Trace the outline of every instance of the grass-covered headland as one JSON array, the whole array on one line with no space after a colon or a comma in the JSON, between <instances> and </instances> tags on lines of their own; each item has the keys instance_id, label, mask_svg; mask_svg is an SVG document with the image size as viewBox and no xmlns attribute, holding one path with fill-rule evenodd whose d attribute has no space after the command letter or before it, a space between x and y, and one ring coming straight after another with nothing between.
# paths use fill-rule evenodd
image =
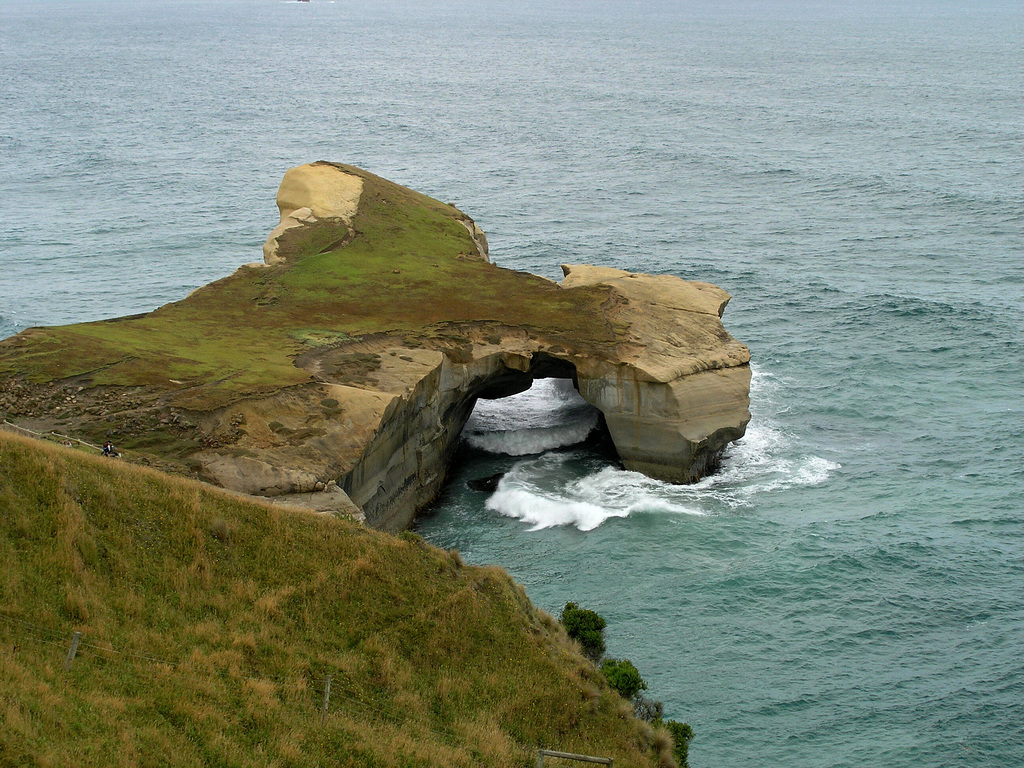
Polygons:
<instances>
[{"instance_id":1,"label":"grass-covered headland","mask_svg":"<svg viewBox=\"0 0 1024 768\"><path fill-rule=\"evenodd\" d=\"M141 393L157 392L176 408L206 412L247 397L256 397L311 381L310 373L294 363L298 355L379 336L417 347L439 348L456 357L468 331L499 334L511 328L569 346L587 348L616 342L616 332L601 310L610 289L596 286L567 290L537 275L500 268L480 258L459 210L352 166L336 165L339 170L359 177L364 185L351 237L343 237L345 228L327 221L290 233L282 249L284 260L273 266L242 267L233 274L197 290L188 297L142 315L64 326L29 329L0 343L0 379L29 385L68 380L78 388L129 387ZM88 419L89 414L66 409L66 419ZM359 370L353 370L348 383L359 383ZM159 422L148 431L161 432Z\"/></svg>"},{"instance_id":2,"label":"grass-covered headland","mask_svg":"<svg viewBox=\"0 0 1024 768\"><path fill-rule=\"evenodd\" d=\"M616 693L555 620L532 607L522 590L501 569L465 566L456 553L433 548L414 535L389 536L328 516L266 505L192 481L0 432L0 766L527 766L535 764L537 747L613 757L616 766L671 765L671 737L632 716L632 705ZM70 670L63 667L75 631L83 636ZM322 710L327 677L332 685L325 717Z\"/></svg>"}]
</instances>

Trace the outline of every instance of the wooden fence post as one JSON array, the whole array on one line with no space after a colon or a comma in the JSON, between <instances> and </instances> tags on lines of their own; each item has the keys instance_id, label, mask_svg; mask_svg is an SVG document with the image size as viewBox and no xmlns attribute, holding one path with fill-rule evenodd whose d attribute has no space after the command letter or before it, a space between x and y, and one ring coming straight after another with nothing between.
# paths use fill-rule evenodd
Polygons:
<instances>
[{"instance_id":1,"label":"wooden fence post","mask_svg":"<svg viewBox=\"0 0 1024 768\"><path fill-rule=\"evenodd\" d=\"M325 683L324 696L322 708L322 717L321 719L322 725L325 723L329 700L331 685L331 675L327 675Z\"/></svg>"},{"instance_id":2,"label":"wooden fence post","mask_svg":"<svg viewBox=\"0 0 1024 768\"><path fill-rule=\"evenodd\" d=\"M65 660L64 667L65 672L69 671L75 658L82 635L81 631L74 631L70 647Z\"/></svg>"}]
</instances>

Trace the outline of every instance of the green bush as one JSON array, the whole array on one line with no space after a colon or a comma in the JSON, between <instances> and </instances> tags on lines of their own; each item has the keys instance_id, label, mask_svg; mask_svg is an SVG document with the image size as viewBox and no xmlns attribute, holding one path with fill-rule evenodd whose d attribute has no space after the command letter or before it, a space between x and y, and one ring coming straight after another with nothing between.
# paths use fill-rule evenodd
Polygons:
<instances>
[{"instance_id":1,"label":"green bush","mask_svg":"<svg viewBox=\"0 0 1024 768\"><path fill-rule=\"evenodd\" d=\"M687 724L671 720L667 720L662 723L670 732L674 740L674 755L680 768L688 768L688 750L689 742L693 739L694 735L692 728Z\"/></svg>"},{"instance_id":2,"label":"green bush","mask_svg":"<svg viewBox=\"0 0 1024 768\"><path fill-rule=\"evenodd\" d=\"M641 677L639 672L630 660L609 658L601 664L600 670L614 690L626 699L631 700L642 690L647 690L647 683Z\"/></svg>"},{"instance_id":3,"label":"green bush","mask_svg":"<svg viewBox=\"0 0 1024 768\"><path fill-rule=\"evenodd\" d=\"M567 602L560 614L560 620L570 638L580 643L585 654L589 658L596 663L604 653L605 647L603 631L606 626L606 620L595 612L587 609L581 609L575 602Z\"/></svg>"}]
</instances>

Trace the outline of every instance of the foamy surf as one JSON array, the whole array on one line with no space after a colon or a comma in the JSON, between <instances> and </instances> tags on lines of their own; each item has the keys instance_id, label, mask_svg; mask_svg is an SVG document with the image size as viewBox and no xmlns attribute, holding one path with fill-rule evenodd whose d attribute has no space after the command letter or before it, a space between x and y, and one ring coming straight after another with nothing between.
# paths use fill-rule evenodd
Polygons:
<instances>
[{"instance_id":1,"label":"foamy surf","mask_svg":"<svg viewBox=\"0 0 1024 768\"><path fill-rule=\"evenodd\" d=\"M778 386L771 376L754 369L751 390L755 418L749 426L745 437L727 449L719 472L694 485L673 485L612 466L583 451L547 453L517 462L502 479L486 504L488 509L532 525L532 531L555 526L572 525L583 531L592 530L611 518L639 513L699 516L718 513L726 509L754 506L759 495L795 487L818 485L827 481L841 465L822 457L800 453L798 441L770 418L771 396ZM553 440L552 448L570 445L586 437L580 420L560 427L550 426L544 429L504 430L473 434L468 440L472 446L485 447L476 441L493 440L493 451L518 455L537 452L545 432L558 433L565 440ZM542 417L513 409L508 412L522 422ZM500 413L490 412L491 427L501 426ZM538 406L552 395L532 391ZM525 449L516 454L517 444Z\"/></svg>"},{"instance_id":2,"label":"foamy surf","mask_svg":"<svg viewBox=\"0 0 1024 768\"><path fill-rule=\"evenodd\" d=\"M774 402L774 396L781 386L774 376L752 365L751 394L751 409L753 417L744 437L727 448L719 472L692 486L682 487L685 491L731 507L751 506L759 494L796 487L820 485L841 468L840 463L799 451L799 441L780 426L772 416L785 411L784 407Z\"/></svg>"},{"instance_id":3,"label":"foamy surf","mask_svg":"<svg viewBox=\"0 0 1024 768\"><path fill-rule=\"evenodd\" d=\"M665 512L680 514L704 514L698 510L677 504L660 497L656 489L664 484L636 472L627 472L608 466L592 471L582 452L549 453L517 462L499 483L496 490L485 504L488 509L530 524L534 530L557 526L572 525L582 531L592 530L612 517L626 517L638 511ZM574 476L581 467L586 474Z\"/></svg>"},{"instance_id":4,"label":"foamy surf","mask_svg":"<svg viewBox=\"0 0 1024 768\"><path fill-rule=\"evenodd\" d=\"M587 418L574 423L556 427L478 432L472 432L464 436L467 443L473 447L489 452L518 456L541 453L561 447L573 445L584 441L597 424L598 419L596 414L588 414Z\"/></svg>"}]
</instances>

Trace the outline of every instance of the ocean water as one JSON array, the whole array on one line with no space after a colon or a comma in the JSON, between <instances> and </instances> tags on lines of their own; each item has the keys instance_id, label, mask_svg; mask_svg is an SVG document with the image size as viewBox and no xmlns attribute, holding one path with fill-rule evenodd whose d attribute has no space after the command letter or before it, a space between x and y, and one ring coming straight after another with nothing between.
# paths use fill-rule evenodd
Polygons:
<instances>
[{"instance_id":1,"label":"ocean water","mask_svg":"<svg viewBox=\"0 0 1024 768\"><path fill-rule=\"evenodd\" d=\"M316 158L351 162L459 206L482 224L498 264L557 277L560 262L600 264L716 282L733 295L725 323L753 354L752 423L716 476L690 487L668 486L620 469L607 445L590 434L594 416L557 382L538 382L522 402L498 401L476 415L443 498L417 525L422 535L473 562L502 564L550 612L572 599L606 616L609 654L633 659L669 716L694 726L693 768L741 766L1018 766L1024 763L1024 36L1024 10L1018 2L920 0L908 3L568 0L560 3L445 0L232 1L0 0L0 332L147 311L254 260L275 220L274 195L284 169ZM493 493L471 490L466 481L505 473Z\"/></svg>"}]
</instances>

